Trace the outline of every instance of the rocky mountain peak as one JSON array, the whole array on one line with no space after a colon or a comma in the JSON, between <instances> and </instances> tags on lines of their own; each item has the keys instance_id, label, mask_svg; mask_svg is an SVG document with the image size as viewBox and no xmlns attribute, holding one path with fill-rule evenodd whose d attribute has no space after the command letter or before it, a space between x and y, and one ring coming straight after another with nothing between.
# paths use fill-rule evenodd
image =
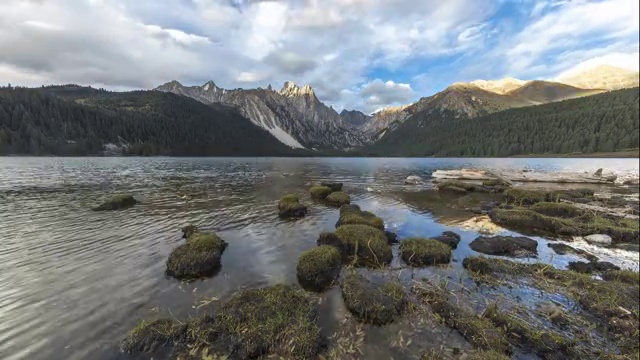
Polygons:
<instances>
[{"instance_id":1,"label":"rocky mountain peak","mask_svg":"<svg viewBox=\"0 0 640 360\"><path fill-rule=\"evenodd\" d=\"M204 91L210 91L218 88L215 83L211 80L210 80L201 86Z\"/></svg>"},{"instance_id":2,"label":"rocky mountain peak","mask_svg":"<svg viewBox=\"0 0 640 360\"><path fill-rule=\"evenodd\" d=\"M290 97L308 95L315 95L313 90L310 85L305 85L301 88L292 81L286 81L283 87L280 91L280 94L284 96Z\"/></svg>"},{"instance_id":3,"label":"rocky mountain peak","mask_svg":"<svg viewBox=\"0 0 640 360\"><path fill-rule=\"evenodd\" d=\"M528 81L515 78L511 77L501 79L497 80L476 80L469 83L472 84L484 90L499 94L504 94L525 85Z\"/></svg>"},{"instance_id":4,"label":"rocky mountain peak","mask_svg":"<svg viewBox=\"0 0 640 360\"><path fill-rule=\"evenodd\" d=\"M183 85L179 82L177 80L173 80L171 81L166 83L158 87L157 90L164 91L170 91L178 89L183 87Z\"/></svg>"}]
</instances>

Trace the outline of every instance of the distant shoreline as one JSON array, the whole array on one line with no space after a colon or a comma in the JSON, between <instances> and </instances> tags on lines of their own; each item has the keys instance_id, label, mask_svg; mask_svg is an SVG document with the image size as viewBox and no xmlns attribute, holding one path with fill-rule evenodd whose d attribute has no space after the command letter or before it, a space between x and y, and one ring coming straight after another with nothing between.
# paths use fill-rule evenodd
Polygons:
<instances>
[{"instance_id":1,"label":"distant shoreline","mask_svg":"<svg viewBox=\"0 0 640 360\"><path fill-rule=\"evenodd\" d=\"M542 154L520 155L515 155L510 158L640 158L640 149L630 149L632 150L609 152L589 153L555 154Z\"/></svg>"}]
</instances>

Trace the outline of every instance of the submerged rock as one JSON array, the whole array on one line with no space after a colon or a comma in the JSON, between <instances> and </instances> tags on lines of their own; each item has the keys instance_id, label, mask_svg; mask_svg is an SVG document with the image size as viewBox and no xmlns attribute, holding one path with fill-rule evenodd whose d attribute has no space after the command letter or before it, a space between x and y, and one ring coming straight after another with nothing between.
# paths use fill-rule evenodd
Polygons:
<instances>
[{"instance_id":1,"label":"submerged rock","mask_svg":"<svg viewBox=\"0 0 640 360\"><path fill-rule=\"evenodd\" d=\"M340 251L344 262L354 262L359 265L376 267L390 263L392 259L392 252L384 232L378 229L365 225L356 224L358 225L342 225L333 233L321 233L318 241L318 245L331 245L337 247Z\"/></svg>"},{"instance_id":2,"label":"submerged rock","mask_svg":"<svg viewBox=\"0 0 640 360\"><path fill-rule=\"evenodd\" d=\"M167 268L166 271L167 275L180 279L192 279L214 275L221 268L221 257L228 244L214 233L196 233L189 237L186 243L179 246L173 250L168 259L166 264Z\"/></svg>"},{"instance_id":3,"label":"submerged rock","mask_svg":"<svg viewBox=\"0 0 640 360\"><path fill-rule=\"evenodd\" d=\"M421 238L410 238L402 241L400 248L401 256L404 262L411 266L419 267L432 265L449 263L451 259L451 247L446 244L436 240Z\"/></svg>"},{"instance_id":4,"label":"submerged rock","mask_svg":"<svg viewBox=\"0 0 640 360\"><path fill-rule=\"evenodd\" d=\"M480 236L470 243L469 246L472 250L482 253L492 255L497 255L517 257L528 257L537 255L537 241L524 237L498 236L490 237Z\"/></svg>"},{"instance_id":5,"label":"submerged rock","mask_svg":"<svg viewBox=\"0 0 640 360\"><path fill-rule=\"evenodd\" d=\"M325 200L326 200L327 204L333 206L341 206L346 204L350 204L350 197L347 193L341 192L333 192L327 196Z\"/></svg>"},{"instance_id":6,"label":"submerged rock","mask_svg":"<svg viewBox=\"0 0 640 360\"><path fill-rule=\"evenodd\" d=\"M367 225L384 231L384 224L383 220L372 213L367 211L362 211L359 206L354 204L340 206L340 215L339 219L336 224L336 228L342 225L353 224L358 224Z\"/></svg>"},{"instance_id":7,"label":"submerged rock","mask_svg":"<svg viewBox=\"0 0 640 360\"><path fill-rule=\"evenodd\" d=\"M326 186L314 186L310 188L310 193L312 198L321 200L325 199L328 195L332 193L332 189Z\"/></svg>"},{"instance_id":8,"label":"submerged rock","mask_svg":"<svg viewBox=\"0 0 640 360\"><path fill-rule=\"evenodd\" d=\"M573 254L581 256L590 261L598 261L599 259L598 257L584 250L578 249L562 243L548 243L547 246L552 249L553 249L556 254L560 255Z\"/></svg>"},{"instance_id":9,"label":"submerged rock","mask_svg":"<svg viewBox=\"0 0 640 360\"><path fill-rule=\"evenodd\" d=\"M589 235L584 237L583 239L587 242L591 244L594 244L602 246L608 246L612 244L612 239L610 236L602 234L592 234L594 235Z\"/></svg>"},{"instance_id":10,"label":"submerged rock","mask_svg":"<svg viewBox=\"0 0 640 360\"><path fill-rule=\"evenodd\" d=\"M336 247L328 245L322 245L322 246L306 251L300 257L296 268L298 281L304 289L321 292L329 287L339 274L342 266L341 252Z\"/></svg>"},{"instance_id":11,"label":"submerged rock","mask_svg":"<svg viewBox=\"0 0 640 360\"><path fill-rule=\"evenodd\" d=\"M422 178L418 176L414 175L411 175L406 178L404 182L405 185L419 185L423 183L424 182Z\"/></svg>"},{"instance_id":12,"label":"submerged rock","mask_svg":"<svg viewBox=\"0 0 640 360\"><path fill-rule=\"evenodd\" d=\"M279 216L282 218L297 218L304 217L307 212L307 206L300 203L297 195L293 194L288 194L281 198L278 204Z\"/></svg>"},{"instance_id":13,"label":"submerged rock","mask_svg":"<svg viewBox=\"0 0 640 360\"><path fill-rule=\"evenodd\" d=\"M439 241L447 245L453 249L456 249L461 239L460 235L455 233L451 231L445 231L442 235L435 237L431 239Z\"/></svg>"},{"instance_id":14,"label":"submerged rock","mask_svg":"<svg viewBox=\"0 0 640 360\"><path fill-rule=\"evenodd\" d=\"M321 186L327 187L329 188L334 192L341 191L343 186L343 183L335 182L321 182Z\"/></svg>"},{"instance_id":15,"label":"submerged rock","mask_svg":"<svg viewBox=\"0 0 640 360\"><path fill-rule=\"evenodd\" d=\"M92 209L95 211L104 211L119 210L128 208L132 207L136 205L137 201L132 195L128 194L123 194L119 195L116 195L108 199L100 205Z\"/></svg>"},{"instance_id":16,"label":"submerged rock","mask_svg":"<svg viewBox=\"0 0 640 360\"><path fill-rule=\"evenodd\" d=\"M345 277L341 284L342 293L345 305L349 310L359 321L379 325L383 325L391 322L399 316L400 316L407 303L406 295L401 284L394 282L390 282L379 286L372 283L356 273L352 272Z\"/></svg>"}]
</instances>

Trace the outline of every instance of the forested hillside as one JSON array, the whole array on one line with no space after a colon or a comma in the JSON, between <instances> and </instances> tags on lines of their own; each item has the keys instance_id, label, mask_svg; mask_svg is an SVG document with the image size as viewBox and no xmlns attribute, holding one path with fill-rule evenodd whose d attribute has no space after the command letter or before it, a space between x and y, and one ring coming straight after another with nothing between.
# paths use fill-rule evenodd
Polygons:
<instances>
[{"instance_id":1,"label":"forested hillside","mask_svg":"<svg viewBox=\"0 0 640 360\"><path fill-rule=\"evenodd\" d=\"M140 155L209 156L238 155L292 155L299 154L281 143L268 133L240 115L235 109L220 105L209 106L188 98L172 94L153 91L141 91L118 93L74 86L32 89L0 87L0 154L61 155L93 155L102 153L106 144L110 148L122 148L125 154Z\"/></svg>"},{"instance_id":2,"label":"forested hillside","mask_svg":"<svg viewBox=\"0 0 640 360\"><path fill-rule=\"evenodd\" d=\"M375 144L362 150L362 154L373 156L379 155L406 156L450 156L471 157L476 156L503 157L517 155L555 153L583 153L606 152L639 147L639 88L634 88L542 105L507 110L475 118L455 118L454 114L447 111L422 111L409 118L394 131L387 134Z\"/></svg>"}]
</instances>

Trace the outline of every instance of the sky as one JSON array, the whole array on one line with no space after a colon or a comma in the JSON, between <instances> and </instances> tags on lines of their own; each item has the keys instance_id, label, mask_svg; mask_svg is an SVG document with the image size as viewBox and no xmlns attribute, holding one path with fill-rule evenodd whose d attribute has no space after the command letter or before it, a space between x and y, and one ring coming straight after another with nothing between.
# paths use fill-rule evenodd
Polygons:
<instances>
[{"instance_id":1,"label":"sky","mask_svg":"<svg viewBox=\"0 0 640 360\"><path fill-rule=\"evenodd\" d=\"M200 85L210 80L225 88L281 87L285 80L311 85L319 99L337 109L357 109L368 113L384 107L407 104L441 90L454 82L515 77L522 79L552 79L603 63L638 71L639 35L638 0L571 1L486 0L102 0L0 0L0 83L25 86L72 83L116 90L150 89L175 79L186 85Z\"/></svg>"}]
</instances>

